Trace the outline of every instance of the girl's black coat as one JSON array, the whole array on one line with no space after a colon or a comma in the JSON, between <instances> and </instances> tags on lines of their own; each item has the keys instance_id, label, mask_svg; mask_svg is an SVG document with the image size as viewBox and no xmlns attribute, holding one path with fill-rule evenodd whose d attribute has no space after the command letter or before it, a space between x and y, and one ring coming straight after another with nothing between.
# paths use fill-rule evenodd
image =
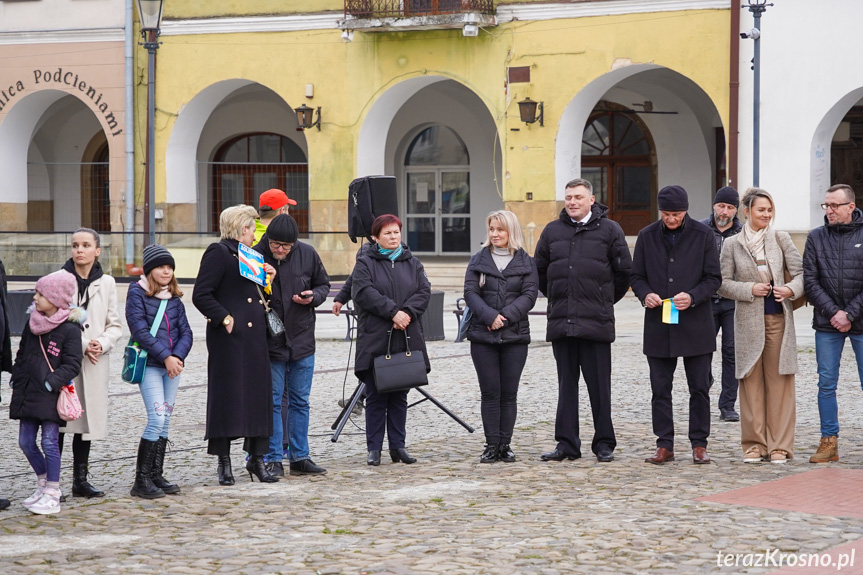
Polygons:
<instances>
[{"instance_id":1,"label":"girl's black coat","mask_svg":"<svg viewBox=\"0 0 863 575\"><path fill-rule=\"evenodd\" d=\"M530 331L528 313L535 305L538 292L538 276L535 261L522 248L515 252L512 259L502 272L496 266L489 248L483 248L471 258L466 273L464 287L464 298L472 314L466 337L472 342L488 344L530 343ZM499 313L506 318L505 326L497 330L489 331L488 327L493 323ZM479 285L480 274L485 274L484 287Z\"/></svg>"},{"instance_id":2,"label":"girl's black coat","mask_svg":"<svg viewBox=\"0 0 863 575\"><path fill-rule=\"evenodd\" d=\"M140 285L135 281L129 287L127 298L125 315L132 339L148 352L147 364L163 368L165 360L172 355L184 361L192 346L193 336L185 312L185 307L180 298L172 297L166 306L165 313L155 337L150 335L150 330L162 300L155 297L148 297Z\"/></svg>"},{"instance_id":3,"label":"girl's black coat","mask_svg":"<svg viewBox=\"0 0 863 575\"><path fill-rule=\"evenodd\" d=\"M430 301L431 287L423 267L419 260L413 257L408 247L402 243L403 253L393 262L378 251L378 245L374 244L357 261L353 271L352 296L356 306L358 318L358 328L355 372L361 380L366 371L372 368L374 358L385 354L387 349L388 331L393 329L392 319L399 310L411 315L411 321L407 329L411 350L422 350L425 356L426 372L431 371L420 319ZM391 352L401 352L406 350L404 334L399 330L393 330Z\"/></svg>"},{"instance_id":4,"label":"girl's black coat","mask_svg":"<svg viewBox=\"0 0 863 575\"><path fill-rule=\"evenodd\" d=\"M207 319L206 339L208 352L208 381L206 439L217 438L260 437L272 435L272 383L268 350L265 311L255 283L241 276L239 272L237 240L224 239L209 246L202 257L192 300L194 305ZM232 332L228 333L222 322L228 314L235 318Z\"/></svg>"},{"instance_id":5,"label":"girl's black coat","mask_svg":"<svg viewBox=\"0 0 863 575\"><path fill-rule=\"evenodd\" d=\"M10 419L29 418L44 421L52 421L59 424L63 423L57 412L57 404L60 388L70 383L80 372L83 353L81 342L81 328L79 324L67 321L49 332L41 335L41 339L30 331L29 322L25 326L12 370L11 383L13 388L10 406ZM42 350L43 345L54 371L51 371ZM45 382L50 385L51 390L46 389Z\"/></svg>"}]
</instances>

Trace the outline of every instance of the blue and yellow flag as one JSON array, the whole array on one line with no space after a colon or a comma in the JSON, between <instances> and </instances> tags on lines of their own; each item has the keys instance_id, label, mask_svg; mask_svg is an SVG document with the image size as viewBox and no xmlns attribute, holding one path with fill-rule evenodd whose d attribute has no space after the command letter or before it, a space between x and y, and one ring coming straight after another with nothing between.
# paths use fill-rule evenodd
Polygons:
<instances>
[{"instance_id":1,"label":"blue and yellow flag","mask_svg":"<svg viewBox=\"0 0 863 575\"><path fill-rule=\"evenodd\" d=\"M671 299L664 299L662 309L662 322L668 324L679 324L679 312Z\"/></svg>"}]
</instances>

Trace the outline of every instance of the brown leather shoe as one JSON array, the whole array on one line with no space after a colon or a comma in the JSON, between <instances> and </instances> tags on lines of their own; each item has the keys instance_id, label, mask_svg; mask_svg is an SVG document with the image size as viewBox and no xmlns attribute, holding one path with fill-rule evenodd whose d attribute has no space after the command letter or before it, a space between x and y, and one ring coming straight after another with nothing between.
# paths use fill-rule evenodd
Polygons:
<instances>
[{"instance_id":1,"label":"brown leather shoe","mask_svg":"<svg viewBox=\"0 0 863 575\"><path fill-rule=\"evenodd\" d=\"M694 447L693 450L693 462L696 464L710 464L710 458L705 447Z\"/></svg>"},{"instance_id":2,"label":"brown leather shoe","mask_svg":"<svg viewBox=\"0 0 863 575\"><path fill-rule=\"evenodd\" d=\"M662 464L666 462L674 460L674 454L673 452L661 447L658 447L655 453L652 457L646 458L645 461L646 462L654 464Z\"/></svg>"}]
</instances>

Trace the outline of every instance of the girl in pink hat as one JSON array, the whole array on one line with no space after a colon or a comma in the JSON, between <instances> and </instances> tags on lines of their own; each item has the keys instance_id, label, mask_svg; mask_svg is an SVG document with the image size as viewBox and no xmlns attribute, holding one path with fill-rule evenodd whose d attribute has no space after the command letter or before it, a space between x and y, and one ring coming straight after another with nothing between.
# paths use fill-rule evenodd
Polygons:
<instances>
[{"instance_id":1,"label":"girl in pink hat","mask_svg":"<svg viewBox=\"0 0 863 575\"><path fill-rule=\"evenodd\" d=\"M10 418L19 420L19 445L27 458L37 477L37 488L31 496L24 500L23 505L36 514L53 514L59 512L61 494L59 485L60 467L59 428L63 422L58 414L57 405L60 389L69 384L80 372L83 355L81 344L81 326L85 313L81 308L72 307L77 289L76 279L66 271L57 271L37 281L34 302L29 309L30 317L24 329L12 371L11 382L13 389L10 405ZM41 451L36 442L37 433L41 427Z\"/></svg>"}]
</instances>

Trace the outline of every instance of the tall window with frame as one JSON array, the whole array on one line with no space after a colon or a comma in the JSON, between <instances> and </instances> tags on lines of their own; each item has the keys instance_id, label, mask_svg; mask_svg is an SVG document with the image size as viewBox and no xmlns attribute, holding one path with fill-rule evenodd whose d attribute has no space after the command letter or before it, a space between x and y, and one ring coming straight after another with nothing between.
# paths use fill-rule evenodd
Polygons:
<instances>
[{"instance_id":1,"label":"tall window with frame","mask_svg":"<svg viewBox=\"0 0 863 575\"><path fill-rule=\"evenodd\" d=\"M245 204L257 207L261 193L272 188L282 189L292 199L297 201L297 205L289 207L289 213L297 222L301 235L310 232L309 206L308 162L305 154L297 144L288 138L275 133L254 133L240 135L225 142L217 151L211 164L212 184L211 231L218 231L219 215L223 209L234 205Z\"/></svg>"},{"instance_id":2,"label":"tall window with frame","mask_svg":"<svg viewBox=\"0 0 863 575\"><path fill-rule=\"evenodd\" d=\"M596 201L609 207L609 218L619 222L626 235L633 235L654 220L654 208L657 184L655 150L651 136L645 124L632 112L610 109L614 104L600 103L589 118L582 138L582 177L592 182Z\"/></svg>"}]
</instances>

